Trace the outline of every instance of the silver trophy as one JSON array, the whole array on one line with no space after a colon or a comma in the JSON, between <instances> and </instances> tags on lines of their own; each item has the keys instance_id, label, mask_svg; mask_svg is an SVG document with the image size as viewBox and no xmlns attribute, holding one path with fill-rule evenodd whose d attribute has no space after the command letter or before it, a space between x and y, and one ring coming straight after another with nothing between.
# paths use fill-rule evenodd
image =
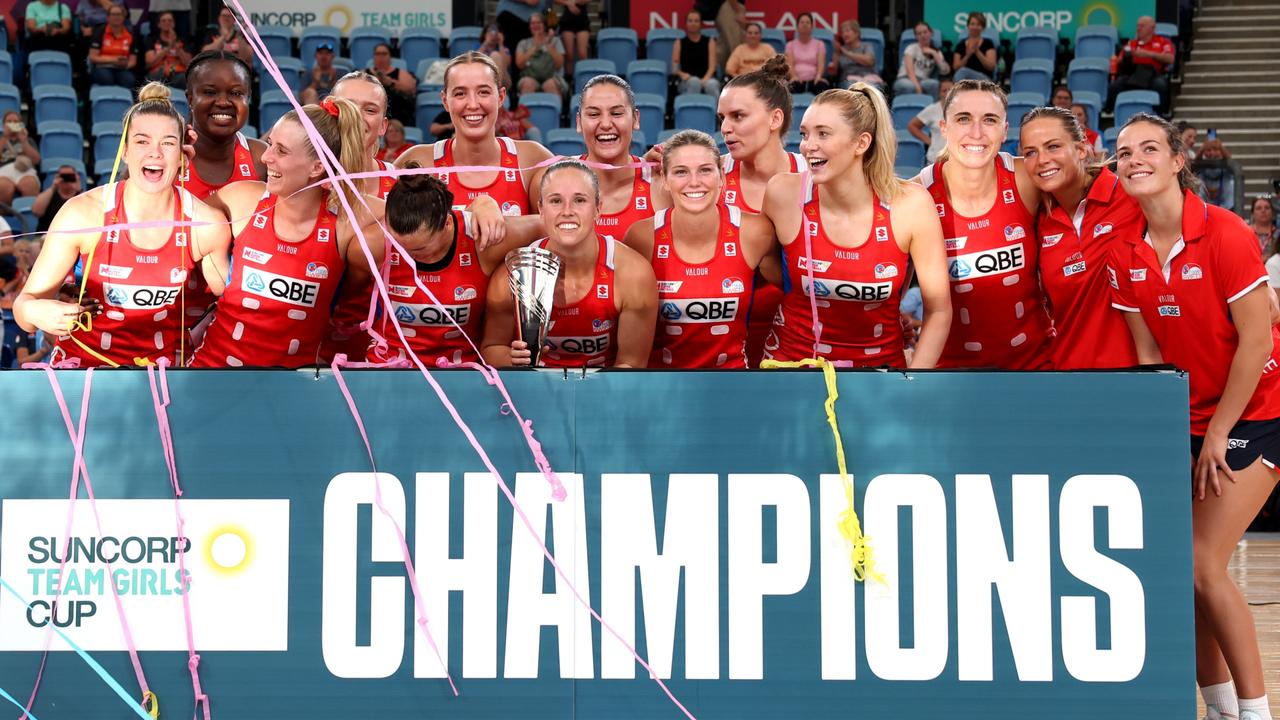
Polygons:
<instances>
[{"instance_id":1,"label":"silver trophy","mask_svg":"<svg viewBox=\"0 0 1280 720\"><path fill-rule=\"evenodd\" d=\"M555 287L561 268L561 259L553 252L541 248L523 247L512 251L504 258L514 299L517 325L517 339L525 342L531 354L531 366L536 367L545 341L554 300Z\"/></svg>"}]
</instances>

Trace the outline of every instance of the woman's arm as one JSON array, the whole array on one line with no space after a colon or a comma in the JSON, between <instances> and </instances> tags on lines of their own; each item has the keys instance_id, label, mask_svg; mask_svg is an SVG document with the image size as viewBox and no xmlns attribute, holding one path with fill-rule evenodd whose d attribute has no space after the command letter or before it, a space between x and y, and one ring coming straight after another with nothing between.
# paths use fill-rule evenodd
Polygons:
<instances>
[{"instance_id":1,"label":"woman's arm","mask_svg":"<svg viewBox=\"0 0 1280 720\"><path fill-rule=\"evenodd\" d=\"M69 232L94 226L101 223L101 216L95 219L88 216L88 209L98 204L81 194L64 205L52 222L41 251L29 275L25 286L14 302L14 318L24 330L31 332L38 329L57 337L67 336L75 326L78 318L87 307L74 303L66 303L53 299L80 256L82 244L96 241L92 233Z\"/></svg>"},{"instance_id":2,"label":"woman's arm","mask_svg":"<svg viewBox=\"0 0 1280 720\"><path fill-rule=\"evenodd\" d=\"M785 47L785 53L789 70L789 80L794 82L799 80L799 79L796 69L796 63L794 51L792 43L789 42Z\"/></svg>"},{"instance_id":3,"label":"woman's arm","mask_svg":"<svg viewBox=\"0 0 1280 720\"><path fill-rule=\"evenodd\" d=\"M557 70L563 69L565 59L563 46L559 38L554 36L549 39L546 47L553 60L555 66Z\"/></svg>"},{"instance_id":4,"label":"woman's arm","mask_svg":"<svg viewBox=\"0 0 1280 720\"><path fill-rule=\"evenodd\" d=\"M931 139L930 135L924 132L925 126L924 122L918 117L914 117L909 121L908 130L911 135L925 143L926 147L931 143Z\"/></svg>"},{"instance_id":5,"label":"woman's arm","mask_svg":"<svg viewBox=\"0 0 1280 720\"><path fill-rule=\"evenodd\" d=\"M907 185L894 205L898 217L905 214L908 225L908 251L918 279L924 308L921 329L910 363L911 368L934 368L941 354L952 322L952 310L943 233L930 195L921 186Z\"/></svg>"},{"instance_id":6,"label":"woman's arm","mask_svg":"<svg viewBox=\"0 0 1280 720\"><path fill-rule=\"evenodd\" d=\"M617 336L617 352L614 367L627 368L646 368L652 348L656 324L658 305L656 278L652 267L647 260L625 246L616 249L618 271L615 276L619 286L620 303Z\"/></svg>"},{"instance_id":7,"label":"woman's arm","mask_svg":"<svg viewBox=\"0 0 1280 720\"><path fill-rule=\"evenodd\" d=\"M1124 311L1124 316L1133 340L1139 364L1146 365L1163 364L1163 359L1158 344L1146 324L1140 312L1130 311Z\"/></svg>"},{"instance_id":8,"label":"woman's arm","mask_svg":"<svg viewBox=\"0 0 1280 720\"><path fill-rule=\"evenodd\" d=\"M709 38L708 47L708 57L707 70L702 78L704 81L712 78L718 69L717 64L717 42L715 38Z\"/></svg>"},{"instance_id":9,"label":"woman's arm","mask_svg":"<svg viewBox=\"0 0 1280 720\"><path fill-rule=\"evenodd\" d=\"M406 69L402 69L394 83L395 90L404 95L414 95L418 83L416 77Z\"/></svg>"},{"instance_id":10,"label":"woman's arm","mask_svg":"<svg viewBox=\"0 0 1280 720\"><path fill-rule=\"evenodd\" d=\"M674 74L681 80L688 80L689 74L684 72L681 67L681 43L677 41L673 43L672 52L672 66Z\"/></svg>"},{"instance_id":11,"label":"woman's arm","mask_svg":"<svg viewBox=\"0 0 1280 720\"><path fill-rule=\"evenodd\" d=\"M990 47L987 51L978 53L978 58L980 62L985 69L989 73L993 72L996 68L997 63L995 47Z\"/></svg>"}]
</instances>

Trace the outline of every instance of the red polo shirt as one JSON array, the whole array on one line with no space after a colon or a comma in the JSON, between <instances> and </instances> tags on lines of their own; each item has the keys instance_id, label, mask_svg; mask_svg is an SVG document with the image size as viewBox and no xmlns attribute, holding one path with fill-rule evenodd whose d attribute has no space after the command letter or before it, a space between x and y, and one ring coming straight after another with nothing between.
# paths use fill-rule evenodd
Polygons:
<instances>
[{"instance_id":1,"label":"red polo shirt","mask_svg":"<svg viewBox=\"0 0 1280 720\"><path fill-rule=\"evenodd\" d=\"M1151 57L1139 57L1133 54L1135 50L1139 49L1160 54L1168 53L1175 56L1176 51L1172 42L1163 36L1153 35L1150 40L1144 41L1134 38L1127 43L1126 47L1130 52L1132 61L1136 64L1144 64L1153 66L1157 72L1166 72L1169 68L1168 64L1162 63Z\"/></svg>"},{"instance_id":2,"label":"red polo shirt","mask_svg":"<svg viewBox=\"0 0 1280 720\"><path fill-rule=\"evenodd\" d=\"M1111 289L1106 268L1112 249L1126 237L1140 237L1145 223L1139 204L1123 191L1115 174L1104 168L1094 181L1080 206L1070 210L1056 205L1049 211L1043 205L1036 220L1040 247L1038 262L1041 284L1048 298L1057 338L1053 348L1054 369L1119 368L1137 365L1137 359L1132 338L1121 312L1111 306Z\"/></svg>"},{"instance_id":3,"label":"red polo shirt","mask_svg":"<svg viewBox=\"0 0 1280 720\"><path fill-rule=\"evenodd\" d=\"M1192 192L1185 192L1181 239L1174 247L1162 269L1144 231L1131 234L1115 244L1110 266L1115 308L1129 312L1140 312L1160 348L1163 359L1189 372L1191 432L1203 436L1223 394L1239 338L1230 316L1229 304L1268 280L1253 233L1238 216L1225 209L1207 205ZM1275 349L1240 420L1266 420L1280 417L1280 378ZM1280 347L1280 330L1272 326L1273 343Z\"/></svg>"},{"instance_id":4,"label":"red polo shirt","mask_svg":"<svg viewBox=\"0 0 1280 720\"><path fill-rule=\"evenodd\" d=\"M127 27L122 27L120 36L113 34L108 26L104 25L96 30L91 42L91 47L99 49L101 55L112 58L132 55L134 48L134 37Z\"/></svg>"}]
</instances>

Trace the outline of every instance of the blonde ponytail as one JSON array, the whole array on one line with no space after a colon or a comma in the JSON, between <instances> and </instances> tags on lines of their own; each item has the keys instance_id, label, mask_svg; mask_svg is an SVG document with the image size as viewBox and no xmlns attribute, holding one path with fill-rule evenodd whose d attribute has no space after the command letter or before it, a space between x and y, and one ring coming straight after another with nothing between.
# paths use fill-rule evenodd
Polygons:
<instances>
[{"instance_id":1,"label":"blonde ponytail","mask_svg":"<svg viewBox=\"0 0 1280 720\"><path fill-rule=\"evenodd\" d=\"M358 173L370 170L364 144L365 126L358 107L348 100L331 96L318 105L305 105L303 110L333 155L338 158L340 165L339 172ZM344 182L340 182L335 190L342 193L350 204L358 202L357 193ZM329 195L328 204L329 208L336 211L341 204L336 193ZM291 110L281 119L298 122L297 110ZM319 157L316 149L311 147L313 157ZM336 116L330 110L336 111Z\"/></svg>"},{"instance_id":2,"label":"blonde ponytail","mask_svg":"<svg viewBox=\"0 0 1280 720\"><path fill-rule=\"evenodd\" d=\"M896 159L897 143L889 107L880 91L873 86L863 82L854 82L849 89L830 89L818 95L812 105L831 104L838 108L842 117L851 127L855 136L865 132L871 135L872 140L862 159L864 172L868 183L882 202L891 203L901 193L902 185L894 173Z\"/></svg>"}]
</instances>

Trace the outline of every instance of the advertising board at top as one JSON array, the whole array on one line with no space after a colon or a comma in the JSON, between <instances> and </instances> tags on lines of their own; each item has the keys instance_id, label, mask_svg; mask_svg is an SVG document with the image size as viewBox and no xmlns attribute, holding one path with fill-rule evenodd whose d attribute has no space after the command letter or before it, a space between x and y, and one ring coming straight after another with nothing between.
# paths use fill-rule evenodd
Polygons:
<instances>
[{"instance_id":1,"label":"advertising board at top","mask_svg":"<svg viewBox=\"0 0 1280 720\"><path fill-rule=\"evenodd\" d=\"M769 28L777 27L789 32L794 31L798 14L808 12L814 17L815 27L836 32L843 21L857 18L856 4L831 0L814 0L801 9L787 8L784 3L750 3L747 7L747 21L758 22ZM683 29L686 15L692 5L686 0L654 0L650 2L631 2L631 26L643 38L650 29L663 28ZM705 17L704 22L714 24L715 17Z\"/></svg>"},{"instance_id":2,"label":"advertising board at top","mask_svg":"<svg viewBox=\"0 0 1280 720\"><path fill-rule=\"evenodd\" d=\"M926 0L924 5L925 19L935 30L941 30L943 39L955 40L965 35L968 15L978 9L986 16L988 27L999 31L1002 38L1013 40L1022 28L1038 26L1058 30L1059 36L1073 40L1077 27L1087 25L1110 25L1117 28L1121 36L1132 36L1138 17L1155 14L1155 0L995 0L977 5L965 0Z\"/></svg>"},{"instance_id":3,"label":"advertising board at top","mask_svg":"<svg viewBox=\"0 0 1280 720\"><path fill-rule=\"evenodd\" d=\"M418 3L407 0L385 0L372 7L321 0L317 2L306 0L257 0L246 5L252 23L256 26L272 25L291 28L296 36L309 26L324 25L337 27L347 37L355 27L370 26L385 30L393 36L398 36L405 30L421 28L434 28L447 37L453 25L451 0L424 0Z\"/></svg>"}]
</instances>

